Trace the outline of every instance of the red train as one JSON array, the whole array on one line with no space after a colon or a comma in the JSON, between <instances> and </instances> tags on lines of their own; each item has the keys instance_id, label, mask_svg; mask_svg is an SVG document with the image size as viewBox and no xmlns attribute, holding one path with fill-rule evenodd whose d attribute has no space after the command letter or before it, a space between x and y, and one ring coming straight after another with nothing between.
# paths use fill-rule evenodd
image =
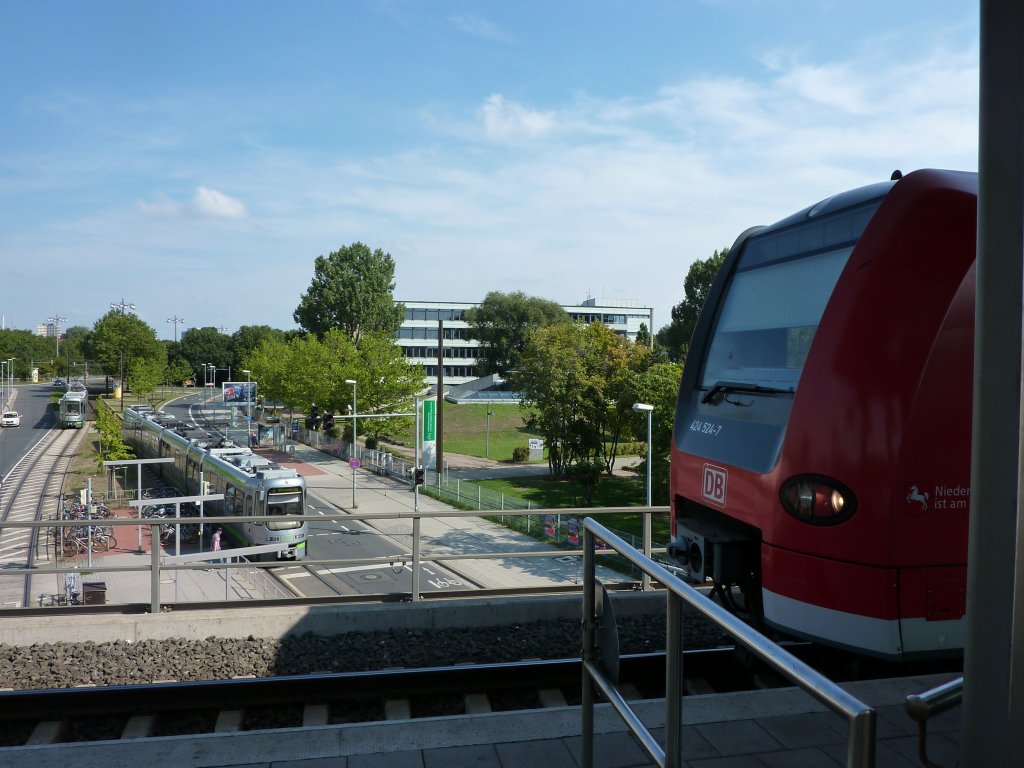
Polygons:
<instances>
[{"instance_id":1,"label":"red train","mask_svg":"<svg viewBox=\"0 0 1024 768\"><path fill-rule=\"evenodd\" d=\"M786 633L888 658L953 655L963 651L970 466L977 195L977 174L924 170L834 196L768 227L749 229L738 238L717 276L694 333L678 397L671 464L672 556L694 582L713 578L717 593L730 603L738 590L750 616Z\"/></svg>"}]
</instances>

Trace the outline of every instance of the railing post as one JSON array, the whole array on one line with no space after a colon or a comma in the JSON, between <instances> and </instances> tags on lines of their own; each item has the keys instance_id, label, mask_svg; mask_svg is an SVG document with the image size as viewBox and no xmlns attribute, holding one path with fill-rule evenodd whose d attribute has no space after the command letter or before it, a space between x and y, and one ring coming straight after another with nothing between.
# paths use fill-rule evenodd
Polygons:
<instances>
[{"instance_id":1,"label":"railing post","mask_svg":"<svg viewBox=\"0 0 1024 768\"><path fill-rule=\"evenodd\" d=\"M412 586L411 584L412 601L417 603L420 599L420 562L421 554L420 550L421 522L421 518L417 515L413 521L412 560Z\"/></svg>"},{"instance_id":2,"label":"railing post","mask_svg":"<svg viewBox=\"0 0 1024 768\"><path fill-rule=\"evenodd\" d=\"M650 559L652 555L652 514L648 505L643 514L643 552L645 556ZM642 571L641 586L641 591L649 591L651 587L651 581L650 576L646 571Z\"/></svg>"},{"instance_id":3,"label":"railing post","mask_svg":"<svg viewBox=\"0 0 1024 768\"><path fill-rule=\"evenodd\" d=\"M159 524L150 525L151 537L151 607L150 611L152 615L159 615L160 611L160 561Z\"/></svg>"},{"instance_id":4,"label":"railing post","mask_svg":"<svg viewBox=\"0 0 1024 768\"><path fill-rule=\"evenodd\" d=\"M682 744L683 648L683 600L671 590L667 590L666 641L666 678L665 682L666 698L666 726L665 754L666 768L682 768Z\"/></svg>"},{"instance_id":5,"label":"railing post","mask_svg":"<svg viewBox=\"0 0 1024 768\"><path fill-rule=\"evenodd\" d=\"M596 662L596 593L594 538L593 533L584 526L583 547L583 639L582 655L583 659L581 702L581 768L593 768L594 715L595 693L587 665Z\"/></svg>"}]
</instances>

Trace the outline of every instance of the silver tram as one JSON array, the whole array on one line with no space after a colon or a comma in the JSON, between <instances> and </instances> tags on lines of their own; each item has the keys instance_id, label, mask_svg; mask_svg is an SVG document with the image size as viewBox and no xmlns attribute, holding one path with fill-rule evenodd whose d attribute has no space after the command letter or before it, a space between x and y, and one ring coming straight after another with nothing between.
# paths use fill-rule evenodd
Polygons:
<instances>
[{"instance_id":1,"label":"silver tram","mask_svg":"<svg viewBox=\"0 0 1024 768\"><path fill-rule=\"evenodd\" d=\"M83 427L88 398L88 394L85 390L67 391L60 399L58 404L59 424L61 428L79 428Z\"/></svg>"},{"instance_id":2,"label":"silver tram","mask_svg":"<svg viewBox=\"0 0 1024 768\"><path fill-rule=\"evenodd\" d=\"M307 521L292 518L306 513L306 486L304 478L292 468L284 467L250 450L214 436L201 429L188 427L172 416L149 410L129 408L125 412L123 428L125 439L135 450L139 458L174 458L174 463L153 465L154 470L190 495L224 494L223 501L204 502L204 514L236 517L239 521L223 525L225 537L236 546L256 546L270 544L287 544L275 557L279 560L298 560L307 557ZM280 518L270 522L251 521L256 515ZM251 559L274 558L274 553Z\"/></svg>"}]
</instances>

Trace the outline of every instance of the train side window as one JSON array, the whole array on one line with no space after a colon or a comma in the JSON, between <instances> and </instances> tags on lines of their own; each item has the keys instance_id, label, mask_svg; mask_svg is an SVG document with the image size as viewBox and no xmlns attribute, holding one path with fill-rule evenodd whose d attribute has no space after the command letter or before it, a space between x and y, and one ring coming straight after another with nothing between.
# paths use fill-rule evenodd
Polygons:
<instances>
[{"instance_id":1,"label":"train side window","mask_svg":"<svg viewBox=\"0 0 1024 768\"><path fill-rule=\"evenodd\" d=\"M245 514L248 516L252 516L254 512L254 508L253 497L251 493L246 496L245 503Z\"/></svg>"}]
</instances>

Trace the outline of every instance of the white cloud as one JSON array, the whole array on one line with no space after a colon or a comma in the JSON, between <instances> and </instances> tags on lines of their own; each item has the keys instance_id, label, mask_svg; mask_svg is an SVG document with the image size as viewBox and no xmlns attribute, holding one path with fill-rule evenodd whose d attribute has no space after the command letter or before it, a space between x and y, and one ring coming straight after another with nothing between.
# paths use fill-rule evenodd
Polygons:
<instances>
[{"instance_id":1,"label":"white cloud","mask_svg":"<svg viewBox=\"0 0 1024 768\"><path fill-rule=\"evenodd\" d=\"M212 218L243 219L249 215L243 203L237 199L216 190L201 186L197 188L192 204L192 209L199 215Z\"/></svg>"},{"instance_id":2,"label":"white cloud","mask_svg":"<svg viewBox=\"0 0 1024 768\"><path fill-rule=\"evenodd\" d=\"M508 42L510 38L494 23L475 15L459 15L448 18L460 30L474 36L486 39Z\"/></svg>"},{"instance_id":3,"label":"white cloud","mask_svg":"<svg viewBox=\"0 0 1024 768\"><path fill-rule=\"evenodd\" d=\"M528 109L520 104L509 101L499 94L491 94L478 111L486 134L489 138L498 140L535 139L550 133L556 125L553 113Z\"/></svg>"},{"instance_id":4,"label":"white cloud","mask_svg":"<svg viewBox=\"0 0 1024 768\"><path fill-rule=\"evenodd\" d=\"M248 212L245 205L237 199L219 191L203 186L196 187L192 200L188 203L178 203L165 195L160 195L155 202L138 201L137 207L144 215L157 218L208 218L237 220L248 218Z\"/></svg>"}]
</instances>

